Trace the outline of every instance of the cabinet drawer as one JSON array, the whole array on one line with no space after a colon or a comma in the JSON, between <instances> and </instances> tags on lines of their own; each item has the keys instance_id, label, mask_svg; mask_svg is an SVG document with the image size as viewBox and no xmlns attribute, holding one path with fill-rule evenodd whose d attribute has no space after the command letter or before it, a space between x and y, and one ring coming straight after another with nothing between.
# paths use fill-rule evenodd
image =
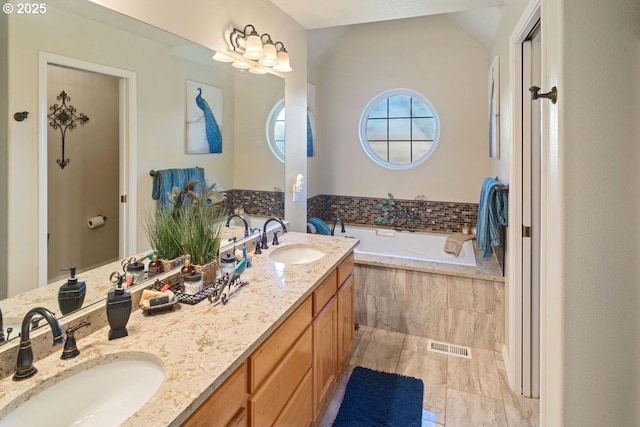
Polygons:
<instances>
[{"instance_id":1,"label":"cabinet drawer","mask_svg":"<svg viewBox=\"0 0 640 427\"><path fill-rule=\"evenodd\" d=\"M288 353L272 374L249 400L250 422L252 426L259 427L272 425L298 387L302 378L311 366L312 358L312 337L311 326L307 329Z\"/></svg>"},{"instance_id":2,"label":"cabinet drawer","mask_svg":"<svg viewBox=\"0 0 640 427\"><path fill-rule=\"evenodd\" d=\"M338 266L338 286L340 286L344 283L354 270L355 260L353 251L351 252L347 258Z\"/></svg>"},{"instance_id":3,"label":"cabinet drawer","mask_svg":"<svg viewBox=\"0 0 640 427\"><path fill-rule=\"evenodd\" d=\"M311 298L307 298L299 308L292 314L285 321L249 358L249 393L253 393L273 370L278 362L283 358L286 353L303 331L310 325L312 318L311 309L312 303Z\"/></svg>"},{"instance_id":4,"label":"cabinet drawer","mask_svg":"<svg viewBox=\"0 0 640 427\"><path fill-rule=\"evenodd\" d=\"M247 368L245 362L193 413L184 423L182 427L207 426L205 427L224 426L238 418L241 407L246 406L247 396L246 386L247 382Z\"/></svg>"},{"instance_id":5,"label":"cabinet drawer","mask_svg":"<svg viewBox=\"0 0 640 427\"><path fill-rule=\"evenodd\" d=\"M335 294L338 288L337 283L337 272L335 269L316 289L313 294L313 316L315 317L322 309L326 304Z\"/></svg>"},{"instance_id":6,"label":"cabinet drawer","mask_svg":"<svg viewBox=\"0 0 640 427\"><path fill-rule=\"evenodd\" d=\"M312 421L312 411L313 407L312 402L312 371L310 368L287 405L278 418L274 425L280 427L298 427L309 426Z\"/></svg>"}]
</instances>

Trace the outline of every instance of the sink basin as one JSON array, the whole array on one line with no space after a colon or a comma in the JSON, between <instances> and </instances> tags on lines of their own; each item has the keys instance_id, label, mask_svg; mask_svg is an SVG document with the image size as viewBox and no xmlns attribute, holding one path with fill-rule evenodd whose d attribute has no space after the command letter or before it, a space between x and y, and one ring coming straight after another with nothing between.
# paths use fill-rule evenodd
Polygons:
<instances>
[{"instance_id":1,"label":"sink basin","mask_svg":"<svg viewBox=\"0 0 640 427\"><path fill-rule=\"evenodd\" d=\"M268 256L271 261L286 264L304 264L319 260L325 255L325 252L312 246L305 244L293 244L273 249Z\"/></svg>"},{"instance_id":2,"label":"sink basin","mask_svg":"<svg viewBox=\"0 0 640 427\"><path fill-rule=\"evenodd\" d=\"M0 421L0 426L24 427L31 426L111 426L119 425L136 412L153 396L164 380L165 376L164 369L158 364L148 360L138 360L134 359L106 362L81 371L39 392L16 408ZM37 388L47 387L45 383Z\"/></svg>"}]
</instances>

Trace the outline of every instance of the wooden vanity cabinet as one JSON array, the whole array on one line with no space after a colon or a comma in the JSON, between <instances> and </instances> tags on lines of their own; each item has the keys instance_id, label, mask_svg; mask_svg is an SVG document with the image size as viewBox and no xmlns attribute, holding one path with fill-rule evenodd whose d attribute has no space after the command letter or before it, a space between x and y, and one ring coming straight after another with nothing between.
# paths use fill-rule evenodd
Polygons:
<instances>
[{"instance_id":1,"label":"wooden vanity cabinet","mask_svg":"<svg viewBox=\"0 0 640 427\"><path fill-rule=\"evenodd\" d=\"M353 253L351 253L314 291L249 357L192 415L182 426L264 427L268 426L295 427L309 426L326 404L336 386L338 374L352 351L354 340L354 305Z\"/></svg>"}]
</instances>

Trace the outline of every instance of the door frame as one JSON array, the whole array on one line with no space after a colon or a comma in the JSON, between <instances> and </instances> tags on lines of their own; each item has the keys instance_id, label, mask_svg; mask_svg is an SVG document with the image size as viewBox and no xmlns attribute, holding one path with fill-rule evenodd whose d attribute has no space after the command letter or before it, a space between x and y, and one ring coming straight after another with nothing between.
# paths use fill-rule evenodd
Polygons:
<instances>
[{"instance_id":1,"label":"door frame","mask_svg":"<svg viewBox=\"0 0 640 427\"><path fill-rule=\"evenodd\" d=\"M509 249L507 282L509 286L509 299L507 319L509 327L508 332L508 348L504 347L502 352L509 384L513 391L522 394L523 387L522 376L523 311L522 276L523 272L522 259L522 228L523 224L522 215L523 157L521 141L523 129L522 110L523 94L522 73L522 62L523 58L521 46L541 18L541 0L530 0L509 39L511 64L510 75L512 102L512 137L511 158L509 176L509 196L508 205L510 226L508 227L507 238Z\"/></svg>"},{"instance_id":2,"label":"door frame","mask_svg":"<svg viewBox=\"0 0 640 427\"><path fill-rule=\"evenodd\" d=\"M47 148L48 113L47 98L47 65L62 66L106 75L119 78L119 190L121 197L125 196L125 202L119 202L119 258L123 258L131 254L136 247L136 228L137 220L136 211L137 189L136 173L137 161L137 123L136 76L135 72L102 65L45 52L39 52L38 91L39 120L38 125L38 275L38 287L47 286L47 261L48 257L47 236L48 231Z\"/></svg>"}]
</instances>

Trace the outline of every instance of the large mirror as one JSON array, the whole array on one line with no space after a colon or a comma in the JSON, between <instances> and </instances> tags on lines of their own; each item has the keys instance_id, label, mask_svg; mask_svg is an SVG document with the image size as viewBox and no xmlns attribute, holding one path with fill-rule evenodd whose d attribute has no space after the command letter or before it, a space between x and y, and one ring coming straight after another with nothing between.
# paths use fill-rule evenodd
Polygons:
<instances>
[{"instance_id":1,"label":"large mirror","mask_svg":"<svg viewBox=\"0 0 640 427\"><path fill-rule=\"evenodd\" d=\"M145 250L149 247L141 225L144 211L153 210L151 169L203 167L208 183L216 182L223 190L246 190L273 191L284 187L284 166L272 154L266 141L266 121L273 106L284 98L284 80L274 75L255 75L234 69L228 64L214 61L210 50L95 4L84 1L47 2L47 12L38 16L5 15L1 19L8 24L0 42L7 43L8 67L0 73L7 81L5 89L8 93L0 102L5 102L8 114L10 168L4 168L2 178L8 185L6 194L1 193L9 230L20 230L20 240L10 231L8 242L2 242L8 254L8 277L18 277L14 260L38 252L38 239L42 239L37 223L43 208L42 197L33 196L42 190L42 178L37 172L43 149L47 155L47 209L52 210L49 202L66 204L69 214L83 211L75 220L78 232L61 233L58 226L49 224L47 247L50 260L47 277L53 289L35 289L35 262L20 262L29 266L25 281L0 282L0 306L6 319L24 315L24 306L36 304L58 312L57 290L65 273L58 270L74 265L78 268L78 277L87 281L87 296L83 308L107 296L92 275L101 266ZM71 85L83 79L74 74L57 79L85 63L96 64L99 70L112 68L129 72L135 77L135 131L129 159L122 150L114 158L113 177L97 176L96 167L105 157L86 158L75 149L80 145L98 144L95 132L104 133L108 95L98 95L91 82L83 88ZM188 154L186 145L187 131L187 80L218 88L222 94L221 121L223 148L221 154ZM103 206L102 188L81 196L60 178L66 174L75 182L120 180L127 163L134 172L130 178L136 191L127 203L135 203L136 218L129 246L123 244L122 231L117 222L124 215L121 202L122 185L113 195L110 206ZM69 96L71 105L90 119L67 132L63 157L60 129L49 129L45 146L40 141L41 129L51 127L43 115L63 90ZM122 105L122 79L111 76L115 95L115 135L121 134ZM97 242L112 240L118 235L108 252L81 264L78 254L100 252ZM42 77L41 53L66 59L60 64L52 63L46 66L46 76ZM89 229L87 220L100 214L107 218L102 226ZM47 106L41 106L39 88L44 77L48 93ZM28 118L19 122L13 119L14 112L29 111ZM95 238L76 242L68 239L83 233ZM80 250L70 258L64 253L70 246ZM80 208L91 199L98 200L94 208ZM63 169L56 160L70 159ZM20 300L17 310L12 310L12 301ZM127 246L127 254L112 248ZM87 75L110 74L92 70ZM105 285L109 277L105 275L100 285ZM100 290L95 296L92 287Z\"/></svg>"}]
</instances>

